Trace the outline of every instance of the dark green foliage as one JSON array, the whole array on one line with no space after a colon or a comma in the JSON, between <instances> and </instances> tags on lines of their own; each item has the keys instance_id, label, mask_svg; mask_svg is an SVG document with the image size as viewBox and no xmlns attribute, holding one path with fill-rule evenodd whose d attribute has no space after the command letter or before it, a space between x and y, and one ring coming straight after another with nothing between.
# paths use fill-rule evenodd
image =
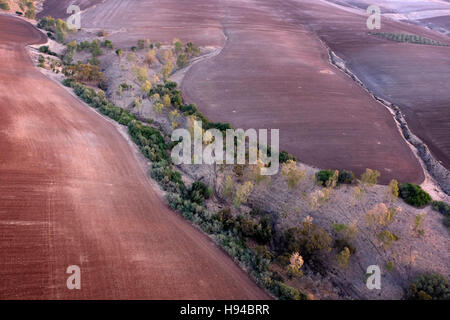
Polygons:
<instances>
[{"instance_id":1,"label":"dark green foliage","mask_svg":"<svg viewBox=\"0 0 450 320\"><path fill-rule=\"evenodd\" d=\"M289 286L279 281L273 281L273 287L272 292L280 298L280 300L307 300L307 296L296 289Z\"/></svg>"},{"instance_id":2,"label":"dark green foliage","mask_svg":"<svg viewBox=\"0 0 450 320\"><path fill-rule=\"evenodd\" d=\"M105 40L105 41L101 43L101 46L109 49L113 49L114 47L112 41L108 40Z\"/></svg>"},{"instance_id":3,"label":"dark green foliage","mask_svg":"<svg viewBox=\"0 0 450 320\"><path fill-rule=\"evenodd\" d=\"M270 215L265 215L260 219L259 224L256 225L254 232L254 236L255 240L262 244L266 244L267 243L271 240L273 231L272 232L272 227L270 219Z\"/></svg>"},{"instance_id":4,"label":"dark green foliage","mask_svg":"<svg viewBox=\"0 0 450 320\"><path fill-rule=\"evenodd\" d=\"M432 200L431 196L426 192L419 186L415 184L409 183L404 184L399 184L399 195L404 201L410 205L417 207L422 207L428 205Z\"/></svg>"},{"instance_id":5,"label":"dark green foliage","mask_svg":"<svg viewBox=\"0 0 450 320\"><path fill-rule=\"evenodd\" d=\"M332 176L333 178L333 176L335 172L334 170L322 170L318 172L317 171L316 176L317 182L323 186L326 186L327 183Z\"/></svg>"},{"instance_id":6,"label":"dark green foliage","mask_svg":"<svg viewBox=\"0 0 450 320\"><path fill-rule=\"evenodd\" d=\"M411 300L449 300L450 298L449 285L447 279L443 276L439 274L435 273L430 273L428 274L424 274L418 277L413 281L409 287L406 295L406 299Z\"/></svg>"},{"instance_id":7,"label":"dark green foliage","mask_svg":"<svg viewBox=\"0 0 450 320\"><path fill-rule=\"evenodd\" d=\"M185 51L190 57L194 57L200 55L201 51L199 47L195 45L191 42L188 42L185 46Z\"/></svg>"},{"instance_id":8,"label":"dark green foliage","mask_svg":"<svg viewBox=\"0 0 450 320\"><path fill-rule=\"evenodd\" d=\"M49 48L49 46L41 46L39 49L40 52L43 53L54 56L58 56L57 55L56 53L51 51Z\"/></svg>"},{"instance_id":9,"label":"dark green foliage","mask_svg":"<svg viewBox=\"0 0 450 320\"><path fill-rule=\"evenodd\" d=\"M338 181L338 183L347 184L352 184L356 182L356 178L353 172L351 171L343 170L339 172Z\"/></svg>"},{"instance_id":10,"label":"dark green foliage","mask_svg":"<svg viewBox=\"0 0 450 320\"><path fill-rule=\"evenodd\" d=\"M105 80L103 74L98 66L93 65L89 64L78 64L66 66L63 70L64 75L68 77L73 78L78 81L88 83L94 83L98 84L101 81Z\"/></svg>"},{"instance_id":11,"label":"dark green foliage","mask_svg":"<svg viewBox=\"0 0 450 320\"><path fill-rule=\"evenodd\" d=\"M279 156L279 162L281 163L285 163L290 160L295 161L297 161L296 157L284 151L280 151Z\"/></svg>"},{"instance_id":12,"label":"dark green foliage","mask_svg":"<svg viewBox=\"0 0 450 320\"><path fill-rule=\"evenodd\" d=\"M183 68L189 64L189 58L187 54L182 53L182 54L179 55L177 59L177 65L179 68Z\"/></svg>"},{"instance_id":13,"label":"dark green foliage","mask_svg":"<svg viewBox=\"0 0 450 320\"><path fill-rule=\"evenodd\" d=\"M121 83L120 86L123 91L127 91L131 89L132 89L132 85L128 84L125 82L123 83Z\"/></svg>"},{"instance_id":14,"label":"dark green foliage","mask_svg":"<svg viewBox=\"0 0 450 320\"><path fill-rule=\"evenodd\" d=\"M444 220L442 221L444 226L449 229L450 229L450 216L446 216L442 219Z\"/></svg>"},{"instance_id":15,"label":"dark green foliage","mask_svg":"<svg viewBox=\"0 0 450 320\"><path fill-rule=\"evenodd\" d=\"M319 251L329 251L331 247L331 238L325 231L325 230L312 223L303 222L301 227L294 227L286 230L283 235L281 251L284 253L288 253L301 252L303 257L310 258L314 258Z\"/></svg>"},{"instance_id":16,"label":"dark green foliage","mask_svg":"<svg viewBox=\"0 0 450 320\"><path fill-rule=\"evenodd\" d=\"M0 3L0 9L8 11L9 9L10 11L10 7L9 5L5 0L1 0Z\"/></svg>"},{"instance_id":17,"label":"dark green foliage","mask_svg":"<svg viewBox=\"0 0 450 320\"><path fill-rule=\"evenodd\" d=\"M195 181L192 185L189 191L189 197L191 201L199 204L203 204L206 199L209 199L212 194L212 189L203 183L199 181Z\"/></svg>"},{"instance_id":18,"label":"dark green foliage","mask_svg":"<svg viewBox=\"0 0 450 320\"><path fill-rule=\"evenodd\" d=\"M56 40L61 43L63 42L68 32L70 31L65 21L61 19L57 19L57 20L51 17L48 16L41 19L37 26L40 28L45 30L56 34Z\"/></svg>"},{"instance_id":19,"label":"dark green foliage","mask_svg":"<svg viewBox=\"0 0 450 320\"><path fill-rule=\"evenodd\" d=\"M450 205L442 201L432 201L432 206L433 210L440 212L442 214L446 215L450 215Z\"/></svg>"},{"instance_id":20,"label":"dark green foliage","mask_svg":"<svg viewBox=\"0 0 450 320\"><path fill-rule=\"evenodd\" d=\"M47 31L51 31L54 32L56 27L56 20L53 18L49 16L42 18L37 25L38 28L43 29Z\"/></svg>"},{"instance_id":21,"label":"dark green foliage","mask_svg":"<svg viewBox=\"0 0 450 320\"><path fill-rule=\"evenodd\" d=\"M350 252L352 255L356 253L356 249L347 239L339 238L337 239L335 239L333 247L337 249L338 252L341 252L346 246L350 251Z\"/></svg>"},{"instance_id":22,"label":"dark green foliage","mask_svg":"<svg viewBox=\"0 0 450 320\"><path fill-rule=\"evenodd\" d=\"M91 53L94 58L104 53L102 49L100 48L103 46L105 47L112 46L112 42L108 40L104 40L106 41L102 43L101 44L99 40L95 39L90 43L87 41L80 42L77 47L78 52L79 51L88 51Z\"/></svg>"}]
</instances>

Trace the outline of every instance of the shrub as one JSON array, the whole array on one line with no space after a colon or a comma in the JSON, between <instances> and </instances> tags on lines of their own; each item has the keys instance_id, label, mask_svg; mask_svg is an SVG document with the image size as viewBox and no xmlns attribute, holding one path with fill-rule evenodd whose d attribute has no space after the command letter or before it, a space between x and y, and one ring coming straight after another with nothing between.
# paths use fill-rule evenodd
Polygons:
<instances>
[{"instance_id":1,"label":"shrub","mask_svg":"<svg viewBox=\"0 0 450 320\"><path fill-rule=\"evenodd\" d=\"M388 230L386 230L381 232L378 234L378 238L388 249L394 242L399 240L399 237Z\"/></svg>"},{"instance_id":2,"label":"shrub","mask_svg":"<svg viewBox=\"0 0 450 320\"><path fill-rule=\"evenodd\" d=\"M348 267L349 259L351 255L350 249L348 247L344 247L336 256L336 259L340 267L345 268L347 268Z\"/></svg>"},{"instance_id":3,"label":"shrub","mask_svg":"<svg viewBox=\"0 0 450 320\"><path fill-rule=\"evenodd\" d=\"M294 189L298 186L299 182L304 178L305 174L303 171L298 169L297 166L296 162L292 160L288 160L288 161L282 164L282 168L281 173L283 177L287 180L288 186L289 188Z\"/></svg>"},{"instance_id":4,"label":"shrub","mask_svg":"<svg viewBox=\"0 0 450 320\"><path fill-rule=\"evenodd\" d=\"M442 223L443 221L443 225L447 228L450 229L450 216L446 216L445 218L444 216Z\"/></svg>"},{"instance_id":5,"label":"shrub","mask_svg":"<svg viewBox=\"0 0 450 320\"><path fill-rule=\"evenodd\" d=\"M283 235L282 244L282 252L287 253L300 252L308 258L312 258L320 251L329 251L331 248L331 237L327 234L325 230L309 221L304 221L301 228L299 227L294 227L286 230Z\"/></svg>"},{"instance_id":6,"label":"shrub","mask_svg":"<svg viewBox=\"0 0 450 320\"><path fill-rule=\"evenodd\" d=\"M442 201L432 201L432 209L445 215L450 215L450 205Z\"/></svg>"},{"instance_id":7,"label":"shrub","mask_svg":"<svg viewBox=\"0 0 450 320\"><path fill-rule=\"evenodd\" d=\"M301 268L303 266L304 262L303 257L297 252L296 252L292 254L289 260L288 273L291 276L295 276L299 277L303 275Z\"/></svg>"},{"instance_id":8,"label":"shrub","mask_svg":"<svg viewBox=\"0 0 450 320\"><path fill-rule=\"evenodd\" d=\"M179 69L183 68L188 65L189 61L188 55L183 53L184 54L180 54L177 59L177 65Z\"/></svg>"},{"instance_id":9,"label":"shrub","mask_svg":"<svg viewBox=\"0 0 450 320\"><path fill-rule=\"evenodd\" d=\"M235 196L233 200L233 205L237 208L238 208L243 204L247 203L247 201L249 197L253 190L254 186L252 182L249 181L242 184L237 184L236 189Z\"/></svg>"},{"instance_id":10,"label":"shrub","mask_svg":"<svg viewBox=\"0 0 450 320\"><path fill-rule=\"evenodd\" d=\"M352 171L342 170L339 174L338 178L338 182L344 184L351 184L355 183L356 179L356 178L353 172Z\"/></svg>"},{"instance_id":11,"label":"shrub","mask_svg":"<svg viewBox=\"0 0 450 320\"><path fill-rule=\"evenodd\" d=\"M284 151L280 151L279 156L279 161L280 163L284 163L290 160L297 162L297 161L296 157Z\"/></svg>"},{"instance_id":12,"label":"shrub","mask_svg":"<svg viewBox=\"0 0 450 320\"><path fill-rule=\"evenodd\" d=\"M9 3L4 0L1 0L0 3L0 9L7 11L10 10L10 6Z\"/></svg>"},{"instance_id":13,"label":"shrub","mask_svg":"<svg viewBox=\"0 0 450 320\"><path fill-rule=\"evenodd\" d=\"M256 225L254 232L254 236L255 240L259 242L261 244L265 244L269 242L272 237L273 231L272 232L272 227L270 219L270 215L267 214L260 219L259 224Z\"/></svg>"},{"instance_id":14,"label":"shrub","mask_svg":"<svg viewBox=\"0 0 450 320\"><path fill-rule=\"evenodd\" d=\"M362 174L361 178L361 182L370 186L377 184L378 180L378 179L380 176L380 172L376 170L374 170L367 168L365 172L365 173Z\"/></svg>"},{"instance_id":15,"label":"shrub","mask_svg":"<svg viewBox=\"0 0 450 320\"><path fill-rule=\"evenodd\" d=\"M279 296L280 300L305 300L307 299L306 295L302 293L296 289L289 286L279 281L273 281L273 287L272 291L278 296Z\"/></svg>"},{"instance_id":16,"label":"shrub","mask_svg":"<svg viewBox=\"0 0 450 320\"><path fill-rule=\"evenodd\" d=\"M189 195L190 201L200 204L204 204L202 203L207 199L209 199L212 194L212 189L203 183L199 181L195 181L192 185L189 191Z\"/></svg>"},{"instance_id":17,"label":"shrub","mask_svg":"<svg viewBox=\"0 0 450 320\"><path fill-rule=\"evenodd\" d=\"M106 31L104 30L100 30L97 34L98 37L106 37L108 35Z\"/></svg>"},{"instance_id":18,"label":"shrub","mask_svg":"<svg viewBox=\"0 0 450 320\"><path fill-rule=\"evenodd\" d=\"M432 200L431 196L426 192L419 186L415 184L409 183L404 184L399 184L399 196L407 203L415 207L422 207L428 205Z\"/></svg>"},{"instance_id":19,"label":"shrub","mask_svg":"<svg viewBox=\"0 0 450 320\"><path fill-rule=\"evenodd\" d=\"M435 273L429 273L418 276L409 286L406 296L406 299L411 300L450 300L449 285L447 279L443 276L439 274Z\"/></svg>"},{"instance_id":20,"label":"shrub","mask_svg":"<svg viewBox=\"0 0 450 320\"><path fill-rule=\"evenodd\" d=\"M336 171L332 170L322 170L316 173L316 179L319 183L321 185L325 187L329 184L329 182L335 175Z\"/></svg>"},{"instance_id":21,"label":"shrub","mask_svg":"<svg viewBox=\"0 0 450 320\"><path fill-rule=\"evenodd\" d=\"M40 52L43 53L54 56L58 56L57 55L56 53L51 51L49 48L49 46L41 46L39 49Z\"/></svg>"},{"instance_id":22,"label":"shrub","mask_svg":"<svg viewBox=\"0 0 450 320\"><path fill-rule=\"evenodd\" d=\"M101 46L109 49L113 49L114 47L112 41L108 40L105 40L105 41L101 43Z\"/></svg>"},{"instance_id":23,"label":"shrub","mask_svg":"<svg viewBox=\"0 0 450 320\"><path fill-rule=\"evenodd\" d=\"M223 183L223 193L225 196L226 197L231 199L233 195L234 185L234 183L231 177L230 176L226 176Z\"/></svg>"},{"instance_id":24,"label":"shrub","mask_svg":"<svg viewBox=\"0 0 450 320\"><path fill-rule=\"evenodd\" d=\"M99 67L94 65L88 64L76 64L78 65L73 65L65 67L63 71L64 75L68 77L71 77L78 81L82 82L91 83L98 83L104 79L103 73L101 72Z\"/></svg>"},{"instance_id":25,"label":"shrub","mask_svg":"<svg viewBox=\"0 0 450 320\"><path fill-rule=\"evenodd\" d=\"M8 3L3 0L1 0L0 3L0 9L8 11L9 9L10 11L10 7Z\"/></svg>"}]
</instances>

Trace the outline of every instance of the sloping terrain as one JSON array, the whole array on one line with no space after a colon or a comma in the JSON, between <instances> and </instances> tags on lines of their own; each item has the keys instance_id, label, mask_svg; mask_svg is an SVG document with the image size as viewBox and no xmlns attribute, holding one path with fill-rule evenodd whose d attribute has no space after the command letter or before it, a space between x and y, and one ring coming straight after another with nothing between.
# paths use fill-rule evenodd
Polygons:
<instances>
[{"instance_id":1,"label":"sloping terrain","mask_svg":"<svg viewBox=\"0 0 450 320\"><path fill-rule=\"evenodd\" d=\"M369 167L382 172L382 183L394 178L406 181L419 182L423 181L422 169L409 148L403 140L390 114L383 106L376 102L361 88L329 63L327 49L305 26L308 21L292 13L292 3L288 1L251 0L203 1L124 1L108 0L86 11L82 18L82 26L88 30L107 30L112 41L118 47L135 45L137 39L148 39L169 43L174 37L200 45L224 46L223 51L214 58L198 63L189 70L182 86L185 96L189 102L195 102L206 115L215 121L230 122L236 127L251 128L280 128L281 147L294 154L303 162L325 168L350 169L359 174ZM324 3L328 12L341 10ZM305 7L303 13L308 16L312 13Z\"/></svg>"},{"instance_id":2,"label":"sloping terrain","mask_svg":"<svg viewBox=\"0 0 450 320\"><path fill-rule=\"evenodd\" d=\"M449 79L450 61L450 47L446 47L394 42L369 35L365 23L367 16L364 12L357 13L334 9L324 3L307 0L291 1L291 11L295 16L323 39L331 49L347 62L348 67L375 94L401 107L413 132L421 138L429 147L436 158L441 161L446 168L450 168L450 83ZM421 35L443 43L450 44L449 38L443 35L414 25L383 19L380 32Z\"/></svg>"},{"instance_id":3,"label":"sloping terrain","mask_svg":"<svg viewBox=\"0 0 450 320\"><path fill-rule=\"evenodd\" d=\"M104 0L45 0L42 11L38 13L37 18L39 19L46 16L51 16L55 18L63 18L68 16L67 9L71 4L78 5L81 10L85 10L97 4L102 2Z\"/></svg>"},{"instance_id":4,"label":"sloping terrain","mask_svg":"<svg viewBox=\"0 0 450 320\"><path fill-rule=\"evenodd\" d=\"M0 108L2 122L0 129L0 299L36 299L54 298L119 299L264 299L268 297L237 265L208 238L181 217L168 209L149 181L137 154L116 127L81 103L64 89L44 76L34 68L24 47L26 44L46 42L45 36L29 24L16 18L0 16ZM81 290L68 290L66 268L70 265L78 265L81 269Z\"/></svg>"},{"instance_id":5,"label":"sloping terrain","mask_svg":"<svg viewBox=\"0 0 450 320\"><path fill-rule=\"evenodd\" d=\"M398 132L392 117L384 107L377 103L361 88L329 63L327 50L314 35L303 26L309 23L292 12L290 1L248 1L244 3L230 0L228 14L224 21L225 32L228 36L227 44L220 55L208 61L194 66L188 73L183 83L184 92L190 102L198 103L207 116L215 120L228 121L237 127L252 128L280 128L281 148L294 154L303 162L324 168L349 169L359 174L367 168L378 169L382 174L382 181L386 182L393 178L408 181L422 182L423 176L420 166ZM303 11L308 17L311 12L305 7Z\"/></svg>"}]
</instances>

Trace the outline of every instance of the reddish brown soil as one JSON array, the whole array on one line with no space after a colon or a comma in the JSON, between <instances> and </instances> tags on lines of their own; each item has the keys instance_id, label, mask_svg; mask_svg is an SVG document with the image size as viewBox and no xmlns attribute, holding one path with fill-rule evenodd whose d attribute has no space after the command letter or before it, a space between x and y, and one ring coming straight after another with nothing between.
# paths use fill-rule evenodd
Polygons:
<instances>
[{"instance_id":1,"label":"reddish brown soil","mask_svg":"<svg viewBox=\"0 0 450 320\"><path fill-rule=\"evenodd\" d=\"M24 44L45 42L45 37L30 25L15 18L0 16L0 110L1 117L0 140L0 299L88 298L210 299L264 299L268 297L234 262L209 239L177 214L167 208L148 180L144 169L130 145L112 124L81 103L64 89L47 78L34 68L24 48ZM82 289L70 291L66 287L66 268L70 265L80 265L82 274Z\"/></svg>"},{"instance_id":2,"label":"reddish brown soil","mask_svg":"<svg viewBox=\"0 0 450 320\"><path fill-rule=\"evenodd\" d=\"M182 89L188 101L197 103L202 111L212 120L232 123L235 127L250 128L280 128L281 148L295 154L301 161L323 168L350 169L359 174L367 168L378 169L382 174L381 182L387 182L393 178L405 181L421 182L424 178L420 165L400 135L390 114L383 106L377 103L361 88L341 72L330 65L326 48L318 41L317 37L302 25L310 15L321 15L319 11L311 11L311 6L303 7L304 17L297 14L290 1L263 0L259 1L228 1L226 15L223 20L224 32L229 37L225 47L220 55L192 67L183 82ZM327 5L322 9L328 9L328 18L336 9Z\"/></svg>"},{"instance_id":3,"label":"reddish brown soil","mask_svg":"<svg viewBox=\"0 0 450 320\"><path fill-rule=\"evenodd\" d=\"M47 16L51 16L55 18L64 18L68 16L67 9L72 3L79 6L82 11L90 7L102 2L104 0L74 0L76 1L70 0L45 0L43 10L37 15L38 19Z\"/></svg>"},{"instance_id":4,"label":"reddish brown soil","mask_svg":"<svg viewBox=\"0 0 450 320\"><path fill-rule=\"evenodd\" d=\"M400 106L413 132L421 138L430 148L435 157L442 161L443 165L450 169L450 47L443 47L393 42L368 35L368 31L365 25L367 15L333 9L319 1L309 0L296 1L287 0L285 5L289 5L291 16L307 26L316 33L341 57L346 60L350 68L375 94ZM419 26L383 19L380 32L404 33L421 35L450 45L450 39L442 34L425 29Z\"/></svg>"},{"instance_id":5,"label":"reddish brown soil","mask_svg":"<svg viewBox=\"0 0 450 320\"><path fill-rule=\"evenodd\" d=\"M367 167L381 170L383 183L393 178L405 181L422 182L423 176L419 164L400 137L388 112L348 79L328 65L326 49L317 41L316 34L340 56L344 58L351 69L376 94L399 105L406 115L412 131L428 144L432 152L445 166L450 167L450 113L449 48L395 43L368 35L366 25L367 14L363 10L370 1L348 0L332 1L350 5L354 8L345 8L318 0L229 0L225 1L213 0L190 1L182 0L108 0L84 12L82 21L83 27L110 30L110 37L117 46L131 46L139 39L168 42L176 37L202 45L226 45L221 55L192 67L183 85L187 99L198 104L203 112L216 121L228 121L238 127L281 128L281 147L298 156L302 161L321 167L352 169L359 173ZM420 34L447 43L448 38L418 26L383 19L382 31ZM408 11L410 3L382 1L383 13ZM443 3L414 3L414 9L419 11L434 8Z\"/></svg>"}]
</instances>

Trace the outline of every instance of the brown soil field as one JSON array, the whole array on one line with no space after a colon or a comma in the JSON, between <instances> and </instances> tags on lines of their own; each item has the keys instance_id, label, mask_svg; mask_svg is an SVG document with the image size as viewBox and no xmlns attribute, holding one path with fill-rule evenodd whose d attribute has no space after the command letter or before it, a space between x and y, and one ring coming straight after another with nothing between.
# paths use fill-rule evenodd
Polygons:
<instances>
[{"instance_id":1,"label":"brown soil field","mask_svg":"<svg viewBox=\"0 0 450 320\"><path fill-rule=\"evenodd\" d=\"M168 209L148 179L142 162L138 154L114 125L81 103L65 89L42 75L33 65L25 49L26 44L46 42L45 37L28 23L12 17L0 16L0 110L2 122L0 129L0 299L70 299L74 298L93 299L265 299L270 298L234 262L207 237L180 216ZM68 290L66 268L70 265L81 266L81 290Z\"/></svg>"},{"instance_id":2,"label":"brown soil field","mask_svg":"<svg viewBox=\"0 0 450 320\"><path fill-rule=\"evenodd\" d=\"M375 94L401 107L413 132L427 144L436 158L441 161L446 168L450 167L450 47L443 47L394 42L369 35L365 23L368 16L364 13L357 13L334 9L319 1L304 0L300 1L286 1L291 4L290 11L300 21L321 37L333 51L346 61L347 65L362 82ZM450 39L442 34L412 24L383 19L381 25L381 30L375 31L421 35L450 45Z\"/></svg>"},{"instance_id":3,"label":"brown soil field","mask_svg":"<svg viewBox=\"0 0 450 320\"><path fill-rule=\"evenodd\" d=\"M421 182L424 176L419 164L399 133L390 113L383 106L376 102L359 86L329 63L327 50L312 32L302 25L308 21L292 11L292 3L288 1L228 1L227 16L223 20L224 32L229 38L221 54L207 61L194 65L187 74L182 85L183 92L189 102L195 102L208 117L215 121L231 122L235 127L250 128L280 128L281 148L293 153L303 162L323 168L350 169L359 174L367 168L377 169L382 173L381 182L387 182L393 178L405 181ZM317 13L309 6L303 10L305 16ZM331 13L337 10L327 4L324 8L328 8Z\"/></svg>"},{"instance_id":4,"label":"brown soil field","mask_svg":"<svg viewBox=\"0 0 450 320\"><path fill-rule=\"evenodd\" d=\"M400 135L388 111L351 80L329 64L327 48L319 42L317 36L346 62L348 66L364 83L375 94L401 107L413 132L427 144L436 158L449 168L450 164L450 117L448 103L450 96L448 72L450 61L449 48L392 42L368 35L365 8L369 1L337 0L330 1L294 0L279 1L259 0L196 1L174 0L161 2L156 0L108 0L86 11L82 19L83 28L90 30L106 29L110 34L109 38L118 46L131 46L139 39L169 42L175 37L201 45L224 46L222 53L214 58L197 64L190 69L182 85L187 100L198 104L201 110L214 121L228 121L236 127L251 128L280 128L282 148L294 154L303 162L323 168L350 169L360 173L367 167L379 170L382 174L381 183L394 178L404 181L420 183L424 177L420 165ZM444 2L418 2L409 10L411 4L401 0L393 2L378 1L384 13L401 14L415 12L423 14L430 10L445 9L448 4ZM383 19L381 32L415 33L443 42L448 42L448 38L419 26ZM332 2L348 5L338 6Z\"/></svg>"},{"instance_id":5,"label":"brown soil field","mask_svg":"<svg viewBox=\"0 0 450 320\"><path fill-rule=\"evenodd\" d=\"M169 42L175 37L201 45L225 46L221 54L192 67L182 85L187 100L198 104L203 112L214 121L227 121L239 128L281 128L281 147L294 154L303 162L323 168L350 169L360 173L368 166L382 172L382 183L394 178L404 181L421 182L424 176L419 164L398 132L391 115L356 84L329 64L327 48L319 42L317 36L346 62L348 67L377 95L400 106L405 114L411 128L430 148L433 154L448 168L450 161L449 113L448 103L450 94L448 76L449 48L398 43L367 35L365 7L369 1L330 1L296 0L278 1L260 0L196 1L174 0L161 2L154 0L119 1L108 0L86 11L82 19L83 28L90 30L106 29L110 34L109 38L118 46L131 46L139 39ZM401 14L415 12L423 15L429 10L445 9L448 4L443 2L417 2L409 10L410 4L400 1L378 1L384 13ZM381 31L419 34L444 42L449 40L444 36L419 26L383 19ZM346 4L351 7L340 6L331 2Z\"/></svg>"}]
</instances>

